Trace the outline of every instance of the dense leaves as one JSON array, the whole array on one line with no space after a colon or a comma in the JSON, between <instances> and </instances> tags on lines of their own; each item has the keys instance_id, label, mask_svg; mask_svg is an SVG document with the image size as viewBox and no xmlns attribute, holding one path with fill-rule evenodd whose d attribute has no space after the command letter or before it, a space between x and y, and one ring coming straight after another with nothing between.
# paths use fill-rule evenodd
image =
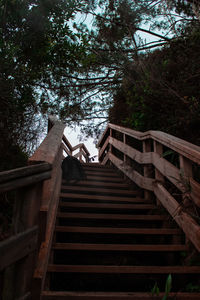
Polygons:
<instances>
[{"instance_id":1,"label":"dense leaves","mask_svg":"<svg viewBox=\"0 0 200 300\"><path fill-rule=\"evenodd\" d=\"M141 130L152 129L161 129L187 138L187 134L183 129L183 118L189 129L198 124L198 108L199 96L197 86L199 75L198 67L199 63L199 1L165 0L160 1L150 0L103 0L27 0L0 0L0 128L1 132L0 153L2 159L15 156L10 149L15 149L20 156L23 151L31 152L37 143L37 138L44 126L48 114L55 113L67 124L80 124L86 136L98 135L102 125L107 119L110 111L110 120ZM185 117L186 110L189 116ZM158 119L162 113L163 118ZM6 167L2 164L1 169Z\"/></svg>"},{"instance_id":2,"label":"dense leaves","mask_svg":"<svg viewBox=\"0 0 200 300\"><path fill-rule=\"evenodd\" d=\"M77 1L53 0L55 1L45 0L26 1L24 0L0 0L0 7L0 102L0 121L1 133L0 154L3 160L6 153L10 152L10 158L15 154L11 151L12 146L20 152L27 150L31 151L37 142L37 137L43 127L43 122L41 117L54 112L58 113L62 109L71 105L68 101L69 87L66 83L66 75L72 74L83 54L84 48L77 37L73 33L69 27L68 22L75 15L75 7L79 7Z\"/></svg>"}]
</instances>

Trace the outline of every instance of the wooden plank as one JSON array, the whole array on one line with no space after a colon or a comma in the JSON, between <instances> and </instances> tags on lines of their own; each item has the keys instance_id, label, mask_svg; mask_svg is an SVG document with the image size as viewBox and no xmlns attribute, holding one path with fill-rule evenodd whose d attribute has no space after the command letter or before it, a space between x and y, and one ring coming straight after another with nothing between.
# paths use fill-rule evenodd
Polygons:
<instances>
[{"instance_id":1,"label":"wooden plank","mask_svg":"<svg viewBox=\"0 0 200 300\"><path fill-rule=\"evenodd\" d=\"M99 156L98 154L99 158L101 158L109 144L110 136L108 136L101 148L99 150Z\"/></svg>"},{"instance_id":2,"label":"wooden plank","mask_svg":"<svg viewBox=\"0 0 200 300\"><path fill-rule=\"evenodd\" d=\"M186 235L186 236L194 245L199 252L200 250L200 227L196 222L190 215L186 213L179 203L174 199L162 185L158 183L156 183L154 187L154 192L162 204L168 211L177 223L182 229Z\"/></svg>"},{"instance_id":3,"label":"wooden plank","mask_svg":"<svg viewBox=\"0 0 200 300\"><path fill-rule=\"evenodd\" d=\"M166 133L158 131L150 131L151 136L157 141L173 150L178 153L198 164L200 163L200 147L181 139Z\"/></svg>"},{"instance_id":4,"label":"wooden plank","mask_svg":"<svg viewBox=\"0 0 200 300\"><path fill-rule=\"evenodd\" d=\"M103 193L112 194L116 194L120 195L121 194L125 196L132 196L138 194L138 191L130 190L113 189L109 188L93 187L89 187L79 186L78 189L79 192L87 192L88 194L91 193L95 193L99 194ZM61 187L62 193L67 193L69 190L69 192L73 191L77 191L77 186L73 186L67 185L68 186L63 186Z\"/></svg>"},{"instance_id":5,"label":"wooden plank","mask_svg":"<svg viewBox=\"0 0 200 300\"><path fill-rule=\"evenodd\" d=\"M47 162L51 164L53 164L56 154L57 154L61 144L63 136L64 128L65 130L66 125L62 124L61 122L57 121L53 127L52 127L47 136L38 148L34 153L29 159L29 163L32 164L39 161L42 162Z\"/></svg>"},{"instance_id":6,"label":"wooden plank","mask_svg":"<svg viewBox=\"0 0 200 300\"><path fill-rule=\"evenodd\" d=\"M62 145L63 147L64 152L65 151L67 155L71 156L73 154L69 151L71 150L68 150L66 146L64 144Z\"/></svg>"},{"instance_id":7,"label":"wooden plank","mask_svg":"<svg viewBox=\"0 0 200 300\"><path fill-rule=\"evenodd\" d=\"M111 153L109 153L108 156L110 161L120 170L128 177L140 187L146 189L150 191L153 191L153 184L154 180L150 178L147 178L141 175L137 172L130 166L125 163L121 160L116 157Z\"/></svg>"},{"instance_id":8,"label":"wooden plank","mask_svg":"<svg viewBox=\"0 0 200 300\"><path fill-rule=\"evenodd\" d=\"M121 182L121 183L125 181L122 178L118 177L106 177L102 176L99 174L97 175L93 175L95 176L89 175L87 175L87 180L91 181L89 182L93 181L106 182Z\"/></svg>"},{"instance_id":9,"label":"wooden plank","mask_svg":"<svg viewBox=\"0 0 200 300\"><path fill-rule=\"evenodd\" d=\"M137 162L137 163L142 164L150 164L152 163L151 152L143 153L120 141L114 138L110 137L109 138L109 143L120 151L122 152L129 157Z\"/></svg>"},{"instance_id":10,"label":"wooden plank","mask_svg":"<svg viewBox=\"0 0 200 300\"><path fill-rule=\"evenodd\" d=\"M72 154L73 148L71 144L68 140L64 134L62 137L62 140L67 149L69 149L69 152L71 156Z\"/></svg>"},{"instance_id":11,"label":"wooden plank","mask_svg":"<svg viewBox=\"0 0 200 300\"><path fill-rule=\"evenodd\" d=\"M84 144L85 143L81 143L73 147L72 151L73 151L79 148L82 148L88 158L90 155L90 154L88 150Z\"/></svg>"},{"instance_id":12,"label":"wooden plank","mask_svg":"<svg viewBox=\"0 0 200 300\"><path fill-rule=\"evenodd\" d=\"M136 244L138 245L132 244L104 244L74 243L56 243L54 244L53 245L53 249L72 250L79 250L83 251L87 250L98 251L131 251L136 252L140 251L149 252L149 251L156 252L161 252L180 251L185 251L189 248L185 245L168 245L170 244L164 245L145 245L147 244L143 245ZM200 267L198 267L199 273L200 271Z\"/></svg>"},{"instance_id":13,"label":"wooden plank","mask_svg":"<svg viewBox=\"0 0 200 300\"><path fill-rule=\"evenodd\" d=\"M160 155L156 153L152 153L152 160L153 164L157 170L177 187L180 191L184 192L184 187L182 183L181 182L180 174L180 170L173 165L165 159L161 157L160 156Z\"/></svg>"},{"instance_id":14,"label":"wooden plank","mask_svg":"<svg viewBox=\"0 0 200 300\"><path fill-rule=\"evenodd\" d=\"M42 173L31 175L32 176L27 176L19 179L13 180L12 181L0 184L0 192L5 192L17 189L40 182L50 178L51 176L51 171L47 171Z\"/></svg>"},{"instance_id":15,"label":"wooden plank","mask_svg":"<svg viewBox=\"0 0 200 300\"><path fill-rule=\"evenodd\" d=\"M191 194L190 194L192 199L197 206L200 207L200 184L196 182L193 178L190 178Z\"/></svg>"},{"instance_id":16,"label":"wooden plank","mask_svg":"<svg viewBox=\"0 0 200 300\"><path fill-rule=\"evenodd\" d=\"M84 186L85 185L92 187L102 187L102 188L106 187L110 187L125 188L130 189L130 185L126 184L127 183L113 182L104 182L104 183L96 181L85 180L83 181L78 181L77 183L73 184L73 186L82 185ZM63 181L63 186L64 186L66 182L66 185L69 185L69 183L64 180ZM71 182L70 185L72 185Z\"/></svg>"},{"instance_id":17,"label":"wooden plank","mask_svg":"<svg viewBox=\"0 0 200 300\"><path fill-rule=\"evenodd\" d=\"M162 228L121 228L115 227L117 228L111 227L90 227L70 226L56 226L55 231L58 232L70 232L89 233L94 233L115 234L128 234L147 235L178 235L182 234L180 229Z\"/></svg>"},{"instance_id":18,"label":"wooden plank","mask_svg":"<svg viewBox=\"0 0 200 300\"><path fill-rule=\"evenodd\" d=\"M130 129L120 126L112 124L109 124L105 131L104 130L104 135L108 133L109 128L111 128L120 132L128 135L134 138L142 141L143 140L151 138L152 139L168 147L178 153L199 164L200 162L200 147L176 137L166 133L159 131L153 131L141 132ZM98 144L99 147L101 145L103 140L101 138Z\"/></svg>"},{"instance_id":19,"label":"wooden plank","mask_svg":"<svg viewBox=\"0 0 200 300\"><path fill-rule=\"evenodd\" d=\"M46 277L47 266L49 258L53 235L55 224L58 205L60 187L62 178L61 177L61 172L59 172L59 174L57 178L57 182L55 187L54 196L49 217L49 221L47 225L46 236L45 240L41 245L40 250L39 248L39 253L34 273L33 282L33 290L32 288L33 299L40 299L40 295L44 285L45 275Z\"/></svg>"},{"instance_id":20,"label":"wooden plank","mask_svg":"<svg viewBox=\"0 0 200 300\"><path fill-rule=\"evenodd\" d=\"M1 183L12 180L32 175L39 173L43 173L43 172L51 170L51 165L47 163L41 163L36 165L23 167L6 171L0 172L0 183Z\"/></svg>"},{"instance_id":21,"label":"wooden plank","mask_svg":"<svg viewBox=\"0 0 200 300\"><path fill-rule=\"evenodd\" d=\"M61 202L60 205L60 207L64 207L89 208L93 208L112 209L126 209L143 210L151 210L156 208L156 206L151 204L124 204L100 203L91 203L73 202Z\"/></svg>"},{"instance_id":22,"label":"wooden plank","mask_svg":"<svg viewBox=\"0 0 200 300\"><path fill-rule=\"evenodd\" d=\"M103 140L105 139L106 135L111 135L109 134L110 132L110 123L108 123L105 130L104 131L101 135L99 140L96 146L96 147L101 148L102 148L103 144L102 146L102 142L104 145Z\"/></svg>"},{"instance_id":23,"label":"wooden plank","mask_svg":"<svg viewBox=\"0 0 200 300\"><path fill-rule=\"evenodd\" d=\"M78 199L95 200L102 200L112 202L122 202L139 203L148 203L147 201L142 198L137 197L129 198L131 197L126 198L128 197L110 196L109 194L109 197L104 195L91 195L75 193L62 193L61 192L60 197L68 199Z\"/></svg>"},{"instance_id":24,"label":"wooden plank","mask_svg":"<svg viewBox=\"0 0 200 300\"><path fill-rule=\"evenodd\" d=\"M24 257L35 250L37 246L38 228L39 227L35 226L27 230L9 238L5 240L0 243L0 271L4 269L8 266Z\"/></svg>"},{"instance_id":25,"label":"wooden plank","mask_svg":"<svg viewBox=\"0 0 200 300\"><path fill-rule=\"evenodd\" d=\"M126 128L121 126L110 124L109 123L109 128L115 129L116 130L122 133L124 133L137 139L140 140L151 138L168 147L197 163L199 163L200 161L200 147L181 139L166 133L159 131L151 131L141 132Z\"/></svg>"},{"instance_id":26,"label":"wooden plank","mask_svg":"<svg viewBox=\"0 0 200 300\"><path fill-rule=\"evenodd\" d=\"M97 265L49 265L48 268L48 272L60 272L81 273L96 273L117 274L199 274L200 272L200 267L198 266L117 266Z\"/></svg>"},{"instance_id":27,"label":"wooden plank","mask_svg":"<svg viewBox=\"0 0 200 300\"><path fill-rule=\"evenodd\" d=\"M162 300L164 296L164 292L160 292L159 295L151 295L151 293L146 293L140 292L142 293L136 292L138 293L130 292L78 292L48 291L43 291L42 294L42 300L58 300L62 299L73 300L115 300L113 299L120 300L124 300L128 299L137 300ZM199 300L200 298L200 293L185 293L178 292L174 293L169 293L168 299L170 300L174 299L179 300Z\"/></svg>"},{"instance_id":28,"label":"wooden plank","mask_svg":"<svg viewBox=\"0 0 200 300\"><path fill-rule=\"evenodd\" d=\"M90 219L97 219L124 220L132 220L151 221L160 221L169 220L169 216L163 215L136 215L118 214L103 214L85 213L64 213L58 212L57 217L66 218L71 218Z\"/></svg>"},{"instance_id":29,"label":"wooden plank","mask_svg":"<svg viewBox=\"0 0 200 300\"><path fill-rule=\"evenodd\" d=\"M113 171L115 170L111 171L110 170L108 171L102 172L90 170L86 170L86 176L89 176L87 175L92 176L90 175L95 176L107 177L105 178L110 177L120 177L118 173L117 175L117 172Z\"/></svg>"},{"instance_id":30,"label":"wooden plank","mask_svg":"<svg viewBox=\"0 0 200 300\"><path fill-rule=\"evenodd\" d=\"M105 172L109 170L112 170L113 172L113 168L110 166L106 166L102 165L99 163L84 163L83 165L82 163L82 168L83 166L84 170L92 170L101 171L99 172L104 171L102 172L106 171Z\"/></svg>"}]
</instances>

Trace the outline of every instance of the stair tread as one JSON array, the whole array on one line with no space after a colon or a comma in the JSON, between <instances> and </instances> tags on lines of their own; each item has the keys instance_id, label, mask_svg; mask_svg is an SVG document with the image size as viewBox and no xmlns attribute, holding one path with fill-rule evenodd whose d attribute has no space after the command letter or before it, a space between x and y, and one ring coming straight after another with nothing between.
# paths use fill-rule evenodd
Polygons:
<instances>
[{"instance_id":1,"label":"stair tread","mask_svg":"<svg viewBox=\"0 0 200 300\"><path fill-rule=\"evenodd\" d=\"M98 173L99 174L95 174L87 175L87 180L93 181L108 182L119 182L123 183L124 182L123 178L119 177L115 177L109 176L106 177Z\"/></svg>"},{"instance_id":2,"label":"stair tread","mask_svg":"<svg viewBox=\"0 0 200 300\"><path fill-rule=\"evenodd\" d=\"M49 289L60 290L60 292L42 291L42 299L75 299L85 300L132 299L136 300L149 299L154 299L147 286L143 289L144 285L152 282L152 278L158 280L159 288L164 291L165 280L169 274L174 274L175 280L180 280L183 275L190 279L200 274L200 266L183 266L181 252L188 252L188 245L184 244L183 232L175 226L173 220L169 215L159 214L155 204L141 197L142 189L131 190L135 185L130 185L110 166L89 163L83 165L87 179L73 183L68 183L63 180L61 189L59 206L60 210L57 214L57 222L55 228L55 235L50 262L46 266L48 275L46 284ZM194 298L190 298L191 293L171 293L172 298L176 295L176 299L200 299L200 293L193 293ZM161 300L165 294L160 292L156 299ZM172 291L183 290L179 286ZM149 210L146 215L145 210ZM135 280L134 285L131 280Z\"/></svg>"},{"instance_id":3,"label":"stair tread","mask_svg":"<svg viewBox=\"0 0 200 300\"><path fill-rule=\"evenodd\" d=\"M113 189L106 188L94 187L89 187L79 186L77 189L77 186L69 185L62 185L61 190L63 191L77 191L78 188L78 192L84 192L91 193L89 192L102 193L106 193L110 194L110 193L127 195L133 196L138 194L138 191L131 190Z\"/></svg>"},{"instance_id":4,"label":"stair tread","mask_svg":"<svg viewBox=\"0 0 200 300\"><path fill-rule=\"evenodd\" d=\"M160 245L155 244L157 245L140 244L142 245L136 244L137 245L131 244L103 244L97 243L99 244L89 243L57 243L53 244L53 249L74 250L83 250L114 251L185 251L189 248L185 245L180 244L176 245L172 244L172 245ZM200 268L199 266L199 270L200 272Z\"/></svg>"},{"instance_id":5,"label":"stair tread","mask_svg":"<svg viewBox=\"0 0 200 300\"><path fill-rule=\"evenodd\" d=\"M135 202L140 202L147 203L148 201L144 200L146 199L136 197L130 198L129 196L128 198L121 196L114 196L96 195L92 195L82 194L78 192L76 193L65 193L61 192L60 197L67 198L83 199L100 200L118 201Z\"/></svg>"},{"instance_id":6,"label":"stair tread","mask_svg":"<svg viewBox=\"0 0 200 300\"><path fill-rule=\"evenodd\" d=\"M182 233L180 229L176 228L158 228L160 229L154 228L124 228L114 227L116 228L110 227L92 227L74 226L56 226L55 230L58 232L70 232L89 233L100 233L119 234L136 234L163 235L176 234L180 234Z\"/></svg>"},{"instance_id":7,"label":"stair tread","mask_svg":"<svg viewBox=\"0 0 200 300\"><path fill-rule=\"evenodd\" d=\"M77 218L96 219L108 219L127 220L150 220L154 221L155 220L159 220L161 221L170 219L169 218L169 217L165 215L136 215L118 214L105 214L87 213L61 213L60 211L57 215L57 217L68 218Z\"/></svg>"},{"instance_id":8,"label":"stair tread","mask_svg":"<svg viewBox=\"0 0 200 300\"><path fill-rule=\"evenodd\" d=\"M155 205L151 204L121 204L103 203L91 203L73 202L60 202L59 206L62 207L77 207L82 208L80 207L87 208L100 208L123 209L142 209L140 210L147 209L155 209L156 207Z\"/></svg>"},{"instance_id":9,"label":"stair tread","mask_svg":"<svg viewBox=\"0 0 200 300\"><path fill-rule=\"evenodd\" d=\"M109 169L104 171L94 170L85 170L86 176L87 174L90 175L94 175L106 177L120 177L120 175L113 170L111 169L110 171Z\"/></svg>"},{"instance_id":10,"label":"stair tread","mask_svg":"<svg viewBox=\"0 0 200 300\"><path fill-rule=\"evenodd\" d=\"M89 180L85 179L87 180L82 181L78 181L77 184L77 185L74 184L74 186L80 185L78 186L82 185L97 186L113 187L122 188L128 188L129 190L130 186L126 183L114 182L104 182L106 183L98 182L97 180L97 182ZM66 182L65 179L64 181L63 179L63 186Z\"/></svg>"},{"instance_id":11,"label":"stair tread","mask_svg":"<svg viewBox=\"0 0 200 300\"><path fill-rule=\"evenodd\" d=\"M149 300L156 300L154 299L160 300L162 299L165 293L161 292L160 291L159 296L151 295L151 293L137 292L81 292L76 292L70 291L66 292L60 291L43 291L42 294L42 299L47 299L51 300L60 299L65 299L72 300L70 299L91 300L95 299L98 300L109 300L113 299L122 300L120 299L144 300L148 299ZM174 293L169 293L168 299L170 299L170 296L174 298L174 296L176 300L199 300L200 298L200 293L194 292L196 293L189 293L178 292Z\"/></svg>"},{"instance_id":12,"label":"stair tread","mask_svg":"<svg viewBox=\"0 0 200 300\"><path fill-rule=\"evenodd\" d=\"M133 274L192 274L199 273L200 271L200 266L119 266L97 265L55 265L52 264L48 265L48 272L65 272L74 273L72 272L79 273L102 273Z\"/></svg>"}]
</instances>

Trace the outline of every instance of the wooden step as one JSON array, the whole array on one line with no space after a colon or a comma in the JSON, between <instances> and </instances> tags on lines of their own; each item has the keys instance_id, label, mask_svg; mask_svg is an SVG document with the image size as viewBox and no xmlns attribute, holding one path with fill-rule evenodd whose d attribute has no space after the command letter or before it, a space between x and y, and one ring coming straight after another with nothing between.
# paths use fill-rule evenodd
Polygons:
<instances>
[{"instance_id":1,"label":"wooden step","mask_svg":"<svg viewBox=\"0 0 200 300\"><path fill-rule=\"evenodd\" d=\"M113 171L113 167L108 165L103 165L98 162L92 162L90 163L82 163L83 168L88 167L102 169L112 169Z\"/></svg>"},{"instance_id":2,"label":"wooden step","mask_svg":"<svg viewBox=\"0 0 200 300\"><path fill-rule=\"evenodd\" d=\"M83 167L84 171L98 172L100 173L102 172L107 173L105 172L112 173L112 174L115 173L117 172L111 167L105 167L93 166L89 166L85 165L87 166L84 165Z\"/></svg>"},{"instance_id":3,"label":"wooden step","mask_svg":"<svg viewBox=\"0 0 200 300\"><path fill-rule=\"evenodd\" d=\"M88 175L87 173L87 180L91 181L106 182L119 182L123 183L124 182L123 178L119 177L115 177L109 176L106 177L99 174Z\"/></svg>"},{"instance_id":4,"label":"wooden step","mask_svg":"<svg viewBox=\"0 0 200 300\"><path fill-rule=\"evenodd\" d=\"M115 171L109 170L104 171L100 172L98 169L97 171L93 170L86 170L85 172L87 177L87 175L88 175L107 177L118 177L119 179L119 173L118 175Z\"/></svg>"},{"instance_id":5,"label":"wooden step","mask_svg":"<svg viewBox=\"0 0 200 300\"><path fill-rule=\"evenodd\" d=\"M83 180L85 181L78 181L77 183L71 184L70 182L70 185L77 186L75 187L79 186L83 186L98 187L107 187L111 188L115 187L119 189L119 188L126 189L124 188L130 189L130 186L128 184L119 182L106 182L102 183L102 182L87 180ZM63 181L63 186L68 185L69 185L69 183L64 180Z\"/></svg>"},{"instance_id":6,"label":"wooden step","mask_svg":"<svg viewBox=\"0 0 200 300\"><path fill-rule=\"evenodd\" d=\"M150 293L144 293L122 292L74 292L68 291L70 292L48 291L43 291L42 294L42 300L58 300L62 299L71 300L122 300L162 300L164 296L164 292L160 292L159 295L153 295L149 292ZM200 298L200 293L184 293L179 292L175 293L170 293L167 299L168 300L199 300Z\"/></svg>"},{"instance_id":7,"label":"wooden step","mask_svg":"<svg viewBox=\"0 0 200 300\"><path fill-rule=\"evenodd\" d=\"M106 220L104 219L113 220L132 220L151 221L155 221L159 220L160 221L169 220L169 217L165 215L135 215L117 214L105 214L87 213L65 213L59 212L57 215L57 217L66 218L70 218L93 219L101 219Z\"/></svg>"},{"instance_id":8,"label":"wooden step","mask_svg":"<svg viewBox=\"0 0 200 300\"><path fill-rule=\"evenodd\" d=\"M185 245L145 245L141 245L135 244L137 245L129 244L99 244L79 243L56 243L54 244L53 245L53 249L72 250L81 250L86 251L84 250L105 251L134 251L132 252L139 251L151 251L158 252L163 251L167 252L172 251L185 251L189 248ZM200 267L198 267L199 273L200 271Z\"/></svg>"},{"instance_id":9,"label":"wooden step","mask_svg":"<svg viewBox=\"0 0 200 300\"><path fill-rule=\"evenodd\" d=\"M73 191L73 192L78 190L79 194L80 192L93 193L100 194L104 193L111 194L115 194L120 195L120 194L124 196L131 196L138 195L138 191L133 190L129 190L113 189L104 188L96 187L98 188L93 187L89 187L79 186L81 187L67 185L66 187L65 185L61 187L62 193L65 193Z\"/></svg>"},{"instance_id":10,"label":"wooden step","mask_svg":"<svg viewBox=\"0 0 200 300\"><path fill-rule=\"evenodd\" d=\"M70 226L56 226L55 230L56 232L60 232L89 233L94 233L99 234L97 233L104 234L128 234L147 235L177 235L181 234L181 230L180 229L162 228L159 229L155 228L116 228L110 227L112 228L106 227L90 227Z\"/></svg>"},{"instance_id":11,"label":"wooden step","mask_svg":"<svg viewBox=\"0 0 200 300\"><path fill-rule=\"evenodd\" d=\"M91 203L73 202L60 202L59 206L62 207L71 208L69 207L76 208L84 208L109 209L116 209L125 210L129 209L136 210L152 210L156 208L156 206L151 204L121 204L103 203Z\"/></svg>"},{"instance_id":12,"label":"wooden step","mask_svg":"<svg viewBox=\"0 0 200 300\"><path fill-rule=\"evenodd\" d=\"M48 267L48 272L56 272L63 273L61 272L76 273L90 273L123 274L199 274L200 272L200 266L118 266L96 265L56 265L50 264Z\"/></svg>"},{"instance_id":13,"label":"wooden step","mask_svg":"<svg viewBox=\"0 0 200 300\"><path fill-rule=\"evenodd\" d=\"M60 197L70 199L84 199L89 200L87 199L94 200L98 200L113 201L124 202L143 203L148 203L150 202L142 198L136 197L130 198L132 197L115 196L97 195L93 195L81 194L77 192L78 193L63 193L63 191L60 195Z\"/></svg>"}]
</instances>

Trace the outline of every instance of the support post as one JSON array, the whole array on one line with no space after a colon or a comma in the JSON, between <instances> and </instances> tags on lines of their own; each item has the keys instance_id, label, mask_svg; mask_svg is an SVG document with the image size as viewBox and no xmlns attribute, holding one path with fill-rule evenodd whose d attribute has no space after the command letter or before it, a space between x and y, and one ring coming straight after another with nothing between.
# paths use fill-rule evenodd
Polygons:
<instances>
[{"instance_id":1,"label":"support post","mask_svg":"<svg viewBox=\"0 0 200 300\"><path fill-rule=\"evenodd\" d=\"M145 165L144 168L144 177L151 178L153 178L153 166L151 165ZM151 140L149 139L143 141L143 153L147 152L151 152ZM145 190L144 192L144 196L145 200L149 200L148 201L152 200L153 196L152 192L150 191Z\"/></svg>"},{"instance_id":2,"label":"support post","mask_svg":"<svg viewBox=\"0 0 200 300\"><path fill-rule=\"evenodd\" d=\"M163 145L155 141L154 142L154 152L158 154L159 154L160 157L162 157L163 153ZM164 185L165 180L163 175L161 174L159 170L155 168L155 177L156 181L158 181L162 183ZM157 199L159 198L156 198L156 202L158 206L161 206L161 204L159 200Z\"/></svg>"}]
</instances>

